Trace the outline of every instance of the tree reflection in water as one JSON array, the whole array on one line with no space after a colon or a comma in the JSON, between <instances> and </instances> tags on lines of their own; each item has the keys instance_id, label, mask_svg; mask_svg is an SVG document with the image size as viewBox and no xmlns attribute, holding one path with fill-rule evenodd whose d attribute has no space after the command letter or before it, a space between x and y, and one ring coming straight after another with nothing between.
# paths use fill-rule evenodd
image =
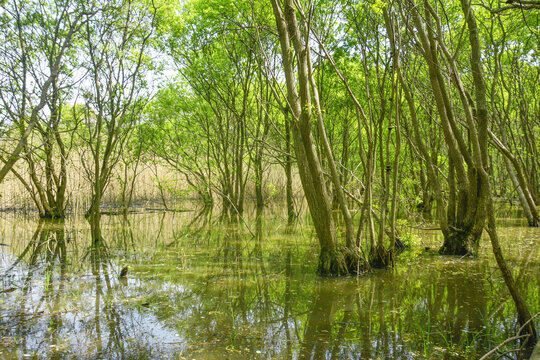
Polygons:
<instances>
[{"instance_id":1,"label":"tree reflection in water","mask_svg":"<svg viewBox=\"0 0 540 360\"><path fill-rule=\"evenodd\" d=\"M376 271L367 276L336 279L314 276L318 251L307 226L286 227L280 213L246 212L244 222L214 216L206 210L192 213L162 213L104 217L103 241L91 247L87 229L74 222L32 222L33 232L15 235L7 247L2 247L2 281L0 331L0 358L15 359L27 354L54 359L75 358L130 359L167 357L205 359L451 359L475 358L517 330L514 309L492 259L481 253L478 259L449 258L426 254L423 250L411 250L402 254L393 271ZM540 269L535 261L539 246L533 241L523 240L528 251L511 255L523 292L530 301L538 301ZM129 266L128 280L118 280L119 270L125 265ZM539 236L534 229L525 234L526 239L534 239ZM425 241L440 242L428 234Z\"/></svg>"},{"instance_id":2,"label":"tree reflection in water","mask_svg":"<svg viewBox=\"0 0 540 360\"><path fill-rule=\"evenodd\" d=\"M164 353L157 345L164 345L164 341L173 341L174 333L157 326L155 318L143 305L124 306L125 301L135 295L118 278L118 270L111 260L105 240L89 247L85 255L78 259L73 257L74 249L68 250L70 237L66 235L64 220L40 220L30 240L17 257L7 264L3 255L3 272L12 274L9 285L4 283L4 288L15 289L8 297L3 297L0 336L5 340L0 343L1 358L16 359L23 355L50 359L79 358L101 359L150 358ZM158 335L163 336L158 342L154 340ZM76 264L82 260L86 265ZM164 350L172 352L172 348Z\"/></svg>"}]
</instances>

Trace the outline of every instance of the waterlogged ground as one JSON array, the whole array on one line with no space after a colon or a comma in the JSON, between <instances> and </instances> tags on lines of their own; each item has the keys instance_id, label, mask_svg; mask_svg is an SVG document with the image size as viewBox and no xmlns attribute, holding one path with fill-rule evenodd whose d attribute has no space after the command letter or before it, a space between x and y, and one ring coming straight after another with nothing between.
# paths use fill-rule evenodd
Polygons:
<instances>
[{"instance_id":1,"label":"waterlogged ground","mask_svg":"<svg viewBox=\"0 0 540 360\"><path fill-rule=\"evenodd\" d=\"M376 271L366 276L324 280L316 276L317 243L306 219L289 229L281 212L268 208L258 219L254 213L247 214L243 224L222 223L215 214L194 211L182 213L149 212L125 216L104 216L103 221L104 243L100 246L90 246L88 224L81 218L67 218L64 223L39 222L32 216L0 213L0 359L160 359L475 359L517 331L513 305L491 255L488 241L484 241L478 259L442 257L433 252L441 242L438 232L403 228L414 247L400 256L394 271ZM532 312L540 311L540 230L521 227L522 221L505 218L500 232L504 249ZM119 274L126 265L129 269L127 279L119 279Z\"/></svg>"}]
</instances>

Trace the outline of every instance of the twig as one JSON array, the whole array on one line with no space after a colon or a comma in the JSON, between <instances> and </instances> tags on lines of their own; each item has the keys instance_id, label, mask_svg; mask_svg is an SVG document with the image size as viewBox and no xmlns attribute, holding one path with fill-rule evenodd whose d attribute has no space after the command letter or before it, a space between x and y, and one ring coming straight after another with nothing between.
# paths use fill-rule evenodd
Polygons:
<instances>
[{"instance_id":1,"label":"twig","mask_svg":"<svg viewBox=\"0 0 540 360\"><path fill-rule=\"evenodd\" d=\"M505 340L487 353L478 360L484 360L495 353L496 352L502 347L508 343L522 338L531 336L531 334L525 334L521 335L517 335L513 337L509 338ZM540 311L534 315L526 322L520 327L517 333L518 334L533 320L540 315Z\"/></svg>"},{"instance_id":2,"label":"twig","mask_svg":"<svg viewBox=\"0 0 540 360\"><path fill-rule=\"evenodd\" d=\"M508 343L531 335L527 334L524 334L526 335L519 335L509 338L505 340L487 353L478 360L485 360L489 357L495 353L502 347Z\"/></svg>"}]
</instances>

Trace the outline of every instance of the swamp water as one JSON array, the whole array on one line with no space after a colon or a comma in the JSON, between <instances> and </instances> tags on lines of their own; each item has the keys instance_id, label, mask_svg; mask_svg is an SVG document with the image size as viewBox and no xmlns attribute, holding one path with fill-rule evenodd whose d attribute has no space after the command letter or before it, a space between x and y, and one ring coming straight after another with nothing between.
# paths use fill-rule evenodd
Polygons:
<instances>
[{"instance_id":1,"label":"swamp water","mask_svg":"<svg viewBox=\"0 0 540 360\"><path fill-rule=\"evenodd\" d=\"M35 217L3 213L0 217L0 359L46 358L55 359L457 359L475 359L517 331L514 306L494 261L488 240L484 239L477 260L437 256L434 251L441 243L439 231L412 230L413 248L400 255L393 271L376 271L364 277L322 278L315 276L318 248L312 229L305 219L292 228L286 228L285 215L268 207L260 218L248 213L244 224L221 223L218 216L202 212L148 212L123 216L104 216L102 222L104 242L99 246L90 246L89 225L80 217L54 223L38 222ZM540 229L529 229L510 219L499 229L504 251L532 312L540 311ZM129 270L126 278L118 278L125 265Z\"/></svg>"}]
</instances>

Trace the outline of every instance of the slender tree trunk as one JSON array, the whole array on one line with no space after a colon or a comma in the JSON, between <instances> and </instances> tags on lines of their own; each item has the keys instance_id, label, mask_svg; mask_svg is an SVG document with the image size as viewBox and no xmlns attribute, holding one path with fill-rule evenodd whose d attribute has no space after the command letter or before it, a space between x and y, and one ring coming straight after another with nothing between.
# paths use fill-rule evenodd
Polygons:
<instances>
[{"instance_id":1,"label":"slender tree trunk","mask_svg":"<svg viewBox=\"0 0 540 360\"><path fill-rule=\"evenodd\" d=\"M264 199L262 187L263 180L262 149L258 148L254 163L255 182L256 204L257 208L262 208L264 205Z\"/></svg>"},{"instance_id":2,"label":"slender tree trunk","mask_svg":"<svg viewBox=\"0 0 540 360\"><path fill-rule=\"evenodd\" d=\"M312 99L313 97L317 112L317 122L319 133L321 140L324 154L327 160L330 170L331 180L338 200L345 224L345 238L347 247L352 250L354 249L354 229L352 219L341 183L340 178L334 158L331 146L326 133L321 106L320 107L319 97L315 81L313 77L313 72L311 63L309 46L306 46L307 62L311 87L313 94Z\"/></svg>"},{"instance_id":3,"label":"slender tree trunk","mask_svg":"<svg viewBox=\"0 0 540 360\"><path fill-rule=\"evenodd\" d=\"M294 206L293 192L292 183L292 173L291 140L290 121L288 116L285 116L285 135L286 147L285 164L286 186L286 193L287 213L288 225L292 225L296 217Z\"/></svg>"},{"instance_id":4,"label":"slender tree trunk","mask_svg":"<svg viewBox=\"0 0 540 360\"><path fill-rule=\"evenodd\" d=\"M95 194L92 199L92 204L91 204L89 220L91 229L92 244L95 245L100 243L102 238L101 235L101 228L100 224L101 216L101 212L100 208L101 202L101 190L97 181L95 185L94 183L94 188Z\"/></svg>"}]
</instances>

